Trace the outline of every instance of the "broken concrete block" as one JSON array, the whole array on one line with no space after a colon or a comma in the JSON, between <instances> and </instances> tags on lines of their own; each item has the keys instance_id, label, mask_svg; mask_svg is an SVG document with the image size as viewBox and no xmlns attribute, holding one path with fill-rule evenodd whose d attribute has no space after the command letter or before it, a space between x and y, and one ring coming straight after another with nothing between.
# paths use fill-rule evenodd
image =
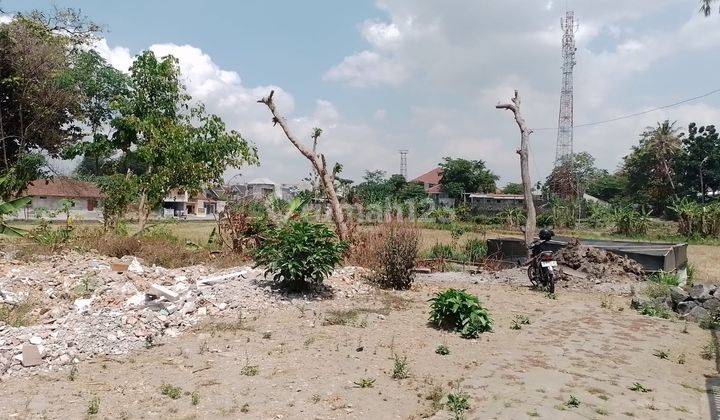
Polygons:
<instances>
[{"instance_id":1,"label":"broken concrete block","mask_svg":"<svg viewBox=\"0 0 720 420\"><path fill-rule=\"evenodd\" d=\"M671 288L670 293L672 300L675 305L679 304L681 302L688 300L689 296L688 292L687 292L683 289L679 287L676 286Z\"/></svg>"},{"instance_id":2,"label":"broken concrete block","mask_svg":"<svg viewBox=\"0 0 720 420\"><path fill-rule=\"evenodd\" d=\"M217 276L210 276L199 279L197 282L198 285L212 285L224 282L239 277L245 277L246 269L241 271L235 272Z\"/></svg>"},{"instance_id":3,"label":"broken concrete block","mask_svg":"<svg viewBox=\"0 0 720 420\"><path fill-rule=\"evenodd\" d=\"M687 315L688 318L693 321L698 322L708 316L709 312L704 308L700 306L695 306Z\"/></svg>"},{"instance_id":4,"label":"broken concrete block","mask_svg":"<svg viewBox=\"0 0 720 420\"><path fill-rule=\"evenodd\" d=\"M703 308L707 309L709 311L713 311L718 310L719 307L720 309L720 300L716 298L712 298L707 300L702 304Z\"/></svg>"},{"instance_id":5,"label":"broken concrete block","mask_svg":"<svg viewBox=\"0 0 720 420\"><path fill-rule=\"evenodd\" d=\"M161 285L157 284L152 284L148 293L160 297L164 297L170 301L174 301L179 298L179 294Z\"/></svg>"},{"instance_id":6,"label":"broken concrete block","mask_svg":"<svg viewBox=\"0 0 720 420\"><path fill-rule=\"evenodd\" d=\"M92 298L88 299L76 299L74 302L75 309L80 313L83 313L88 311L92 303Z\"/></svg>"},{"instance_id":7,"label":"broken concrete block","mask_svg":"<svg viewBox=\"0 0 720 420\"><path fill-rule=\"evenodd\" d=\"M711 293L712 289L708 285L702 284L698 284L691 286L688 292L691 298L703 302L711 298L712 297Z\"/></svg>"},{"instance_id":8,"label":"broken concrete block","mask_svg":"<svg viewBox=\"0 0 720 420\"><path fill-rule=\"evenodd\" d=\"M36 366L42 364L42 357L39 350L37 346L32 344L24 344L22 348L22 366L27 367Z\"/></svg>"},{"instance_id":9,"label":"broken concrete block","mask_svg":"<svg viewBox=\"0 0 720 420\"><path fill-rule=\"evenodd\" d=\"M688 313L694 308L699 305L694 301L684 301L677 304L677 312L683 315Z\"/></svg>"},{"instance_id":10,"label":"broken concrete block","mask_svg":"<svg viewBox=\"0 0 720 420\"><path fill-rule=\"evenodd\" d=\"M144 270L142 266L137 259L134 256L132 261L128 266L128 271L138 274L143 274Z\"/></svg>"}]
</instances>

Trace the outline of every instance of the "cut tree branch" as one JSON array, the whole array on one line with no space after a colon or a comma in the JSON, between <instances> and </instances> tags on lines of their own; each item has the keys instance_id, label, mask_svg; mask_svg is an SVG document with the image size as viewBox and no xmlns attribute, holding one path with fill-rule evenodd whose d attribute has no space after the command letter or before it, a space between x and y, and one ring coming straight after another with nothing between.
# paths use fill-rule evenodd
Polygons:
<instances>
[{"instance_id":1,"label":"cut tree branch","mask_svg":"<svg viewBox=\"0 0 720 420\"><path fill-rule=\"evenodd\" d=\"M274 90L272 90L268 96L262 98L256 102L266 105L273 116L273 125L279 125L290 142L295 146L298 151L310 161L321 181L326 196L331 205L331 213L339 238L344 241L349 239L349 234L344 214L335 189L334 180L334 176L332 172L328 172L324 155L318 155L316 151L307 147L296 137L292 134L284 117L279 114L273 100ZM316 131L313 135L315 146L320 133Z\"/></svg>"}]
</instances>

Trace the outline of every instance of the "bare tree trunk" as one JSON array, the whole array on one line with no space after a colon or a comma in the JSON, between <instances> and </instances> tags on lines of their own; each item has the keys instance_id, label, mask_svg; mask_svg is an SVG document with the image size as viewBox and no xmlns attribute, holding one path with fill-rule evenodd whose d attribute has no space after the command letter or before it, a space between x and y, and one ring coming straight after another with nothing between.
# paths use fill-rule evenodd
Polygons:
<instances>
[{"instance_id":1,"label":"bare tree trunk","mask_svg":"<svg viewBox=\"0 0 720 420\"><path fill-rule=\"evenodd\" d=\"M528 246L533 242L536 228L536 213L532 193L532 185L529 168L529 137L532 132L527 126L525 121L521 114L520 107L521 102L519 94L516 89L515 93L510 103L500 104L496 105L496 109L504 109L512 111L521 134L521 148L516 152L520 155L521 171L521 175L523 187L527 217L525 229L525 241Z\"/></svg>"},{"instance_id":2,"label":"bare tree trunk","mask_svg":"<svg viewBox=\"0 0 720 420\"><path fill-rule=\"evenodd\" d=\"M257 101L266 105L269 109L273 116L273 124L279 124L288 140L309 160L319 177L323 187L325 194L331 205L331 212L338 236L342 240L348 240L349 234L344 214L341 207L334 185L334 175L332 171L328 171L324 155L318 154L301 143L290 131L286 121L278 112L273 101L274 90L267 96Z\"/></svg>"}]
</instances>

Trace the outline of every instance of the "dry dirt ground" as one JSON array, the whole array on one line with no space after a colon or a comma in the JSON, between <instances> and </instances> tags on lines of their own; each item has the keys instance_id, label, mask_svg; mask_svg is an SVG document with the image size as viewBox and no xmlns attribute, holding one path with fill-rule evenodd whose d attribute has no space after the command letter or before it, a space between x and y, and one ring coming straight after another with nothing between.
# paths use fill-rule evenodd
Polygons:
<instances>
[{"instance_id":1,"label":"dry dirt ground","mask_svg":"<svg viewBox=\"0 0 720 420\"><path fill-rule=\"evenodd\" d=\"M397 292L378 291L351 299L309 300L261 313L241 313L200 327L180 337L160 339L156 346L122 358L96 358L64 371L42 375L3 379L0 385L0 418L84 418L94 401L98 412L92 418L199 418L312 419L353 418L364 419L453 418L443 405L449 393L467 393L470 409L464 414L471 419L572 418L620 418L695 419L710 418L716 369L713 361L701 359L700 352L711 336L696 325L642 316L628 308L628 297L560 289L555 300L515 283L503 283L493 275L436 274L420 277L411 291ZM494 331L472 341L427 325L429 297L448 287L464 288L480 297L495 319ZM408 378L393 380L394 357L407 358ZM513 317L525 314L531 322L518 330L511 329ZM164 384L182 388L175 399L162 393ZM446 345L451 354L443 356L435 353L437 345ZM566 405L572 396L579 401L577 408ZM364 378L373 385L364 389L358 385ZM630 390L636 382L649 392Z\"/></svg>"}]
</instances>

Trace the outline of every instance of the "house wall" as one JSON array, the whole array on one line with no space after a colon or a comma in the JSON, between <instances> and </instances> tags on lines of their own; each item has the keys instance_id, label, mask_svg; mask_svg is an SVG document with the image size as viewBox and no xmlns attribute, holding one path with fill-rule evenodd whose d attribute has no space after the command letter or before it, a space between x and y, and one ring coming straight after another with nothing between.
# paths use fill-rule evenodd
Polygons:
<instances>
[{"instance_id":1,"label":"house wall","mask_svg":"<svg viewBox=\"0 0 720 420\"><path fill-rule=\"evenodd\" d=\"M524 200L516 199L507 199L485 198L487 197L479 198L470 198L470 206L479 210L490 211L501 211L510 208L517 208L524 207Z\"/></svg>"}]
</instances>

